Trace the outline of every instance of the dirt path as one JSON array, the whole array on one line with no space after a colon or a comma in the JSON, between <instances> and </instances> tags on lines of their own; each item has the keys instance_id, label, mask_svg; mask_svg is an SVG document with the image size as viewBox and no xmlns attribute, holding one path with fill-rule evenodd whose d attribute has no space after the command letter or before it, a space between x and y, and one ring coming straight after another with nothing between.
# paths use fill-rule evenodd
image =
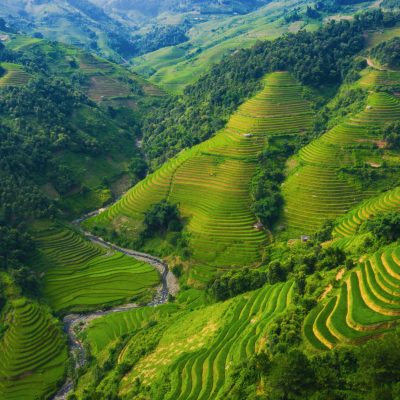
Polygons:
<instances>
[{"instance_id":1,"label":"dirt path","mask_svg":"<svg viewBox=\"0 0 400 400\"><path fill-rule=\"evenodd\" d=\"M377 65L373 62L373 60L367 57L366 60L368 66L373 68L377 70L383 71L387 70L387 69Z\"/></svg>"},{"instance_id":2,"label":"dirt path","mask_svg":"<svg viewBox=\"0 0 400 400\"><path fill-rule=\"evenodd\" d=\"M73 222L74 225L80 228L81 232L92 242L112 250L121 252L126 255L140 261L143 261L151 265L158 270L161 276L161 283L157 289L157 292L152 301L145 306L158 306L167 302L169 294L174 295L179 291L179 285L175 276L169 271L168 266L164 261L151 255L120 247L90 233L82 230L79 225L85 220L102 212L105 209L102 209L89 213ZM106 310L100 310L92 312L79 314L70 314L64 317L63 322L64 326L64 330L68 337L70 355L75 360L75 369L79 369L86 364L86 353L83 344L77 337L79 326L79 331L85 328L92 321L97 318L114 313L122 312L141 307L143 307L133 303L122 305ZM68 379L52 399L54 400L65 400L73 389L73 381Z\"/></svg>"}]
</instances>

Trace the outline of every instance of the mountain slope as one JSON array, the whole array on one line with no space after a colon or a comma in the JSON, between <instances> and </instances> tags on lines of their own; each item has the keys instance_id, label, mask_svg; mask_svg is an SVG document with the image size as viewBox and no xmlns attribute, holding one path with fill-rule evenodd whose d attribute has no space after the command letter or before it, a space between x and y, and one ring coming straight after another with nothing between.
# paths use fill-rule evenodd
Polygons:
<instances>
[{"instance_id":1,"label":"mountain slope","mask_svg":"<svg viewBox=\"0 0 400 400\"><path fill-rule=\"evenodd\" d=\"M191 257L194 261L222 267L248 265L261 261L261 249L268 239L266 233L253 227L257 220L250 210L251 200L249 190L252 177L256 170L257 157L269 138L284 135L295 135L309 130L312 123L312 112L309 103L301 98L302 88L288 73L278 72L266 76L264 89L254 97L242 105L229 121L226 127L211 139L189 150L184 151L129 191L122 199L106 211L88 222L88 226L115 227L122 236L132 237L139 231L144 212L153 204L163 199L178 204L182 214L187 221L186 230L189 235L189 245Z\"/></svg>"},{"instance_id":2,"label":"mountain slope","mask_svg":"<svg viewBox=\"0 0 400 400\"><path fill-rule=\"evenodd\" d=\"M390 175L390 170L396 162L389 151L382 148L383 135L378 129L383 129L386 124L400 120L400 101L392 94L381 92L368 94L364 110L350 117L311 143L300 151L297 158L298 165L290 175L284 184L283 189L285 200L285 221L290 232L304 234L311 233L320 227L325 220L335 218L345 213L362 200L373 195L378 191L386 188L384 181L378 185L377 182L362 178L363 171L373 174L375 168L382 175L386 174ZM376 76L376 71L368 71L358 84L363 86ZM388 166L385 162L390 156L392 161ZM374 87L368 84L368 88Z\"/></svg>"}]
</instances>

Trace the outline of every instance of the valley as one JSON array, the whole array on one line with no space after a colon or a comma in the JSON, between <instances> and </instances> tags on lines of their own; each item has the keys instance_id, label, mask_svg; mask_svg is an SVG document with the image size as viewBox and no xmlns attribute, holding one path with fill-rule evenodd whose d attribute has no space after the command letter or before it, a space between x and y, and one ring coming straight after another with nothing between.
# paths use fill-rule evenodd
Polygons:
<instances>
[{"instance_id":1,"label":"valley","mask_svg":"<svg viewBox=\"0 0 400 400\"><path fill-rule=\"evenodd\" d=\"M6 3L9 19L0 19L0 176L0 400L220 400L321 400L397 400L399 392L400 242L400 72L399 5L393 0L377 2L246 2L151 1L145 6L135 2L58 0L51 4L45 1ZM72 35L72 22L81 21Z\"/></svg>"}]
</instances>

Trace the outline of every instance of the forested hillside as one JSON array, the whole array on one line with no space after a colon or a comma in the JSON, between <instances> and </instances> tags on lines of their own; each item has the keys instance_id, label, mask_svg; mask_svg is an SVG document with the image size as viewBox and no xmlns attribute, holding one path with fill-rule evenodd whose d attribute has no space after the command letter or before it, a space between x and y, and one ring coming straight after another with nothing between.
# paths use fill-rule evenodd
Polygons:
<instances>
[{"instance_id":1,"label":"forested hillside","mask_svg":"<svg viewBox=\"0 0 400 400\"><path fill-rule=\"evenodd\" d=\"M0 64L0 346L0 398L5 400L80 399L203 400L207 399L268 400L395 400L399 399L400 241L400 75L398 55L400 15L392 3L388 12L366 3L331 2L291 5L285 24L317 19L313 29L295 29L286 35L240 48L209 69L205 68L181 94L172 96L125 67L76 47L18 33L9 25L1 23ZM195 15L217 18L216 13L248 13L259 2L150 2L141 8L136 2L70 1L68 5L107 29L140 11L144 21L148 16ZM187 27L154 27L136 37L137 54L171 41L192 40ZM48 2L32 2L32 10L48 10Z\"/></svg>"},{"instance_id":2,"label":"forested hillside","mask_svg":"<svg viewBox=\"0 0 400 400\"><path fill-rule=\"evenodd\" d=\"M136 146L143 110L152 107L164 93L120 67L74 48L13 34L5 46L0 44L0 62L3 73L0 79L0 155L0 236L1 240L0 295L1 320L0 325L0 345L3 349L0 365L0 398L42 398L52 394L65 377L68 361L66 341L59 322L50 314L70 309L85 310L101 305L120 303L127 300L152 297L152 287L160 281L157 272L148 264L136 262L119 252L107 253L98 246L89 244L79 233L64 225L62 221L99 207L108 202L145 174L146 164L140 150Z\"/></svg>"}]
</instances>

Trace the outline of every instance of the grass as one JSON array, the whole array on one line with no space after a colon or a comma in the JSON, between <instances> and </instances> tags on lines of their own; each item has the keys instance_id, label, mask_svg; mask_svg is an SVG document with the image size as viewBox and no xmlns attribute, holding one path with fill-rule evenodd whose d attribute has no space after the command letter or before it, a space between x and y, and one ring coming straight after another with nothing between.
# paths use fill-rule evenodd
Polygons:
<instances>
[{"instance_id":1,"label":"grass","mask_svg":"<svg viewBox=\"0 0 400 400\"><path fill-rule=\"evenodd\" d=\"M21 66L17 64L9 63L1 63L0 65L7 71L0 79L0 88L4 87L15 86L21 86L27 84L31 77L30 73L25 72Z\"/></svg>"},{"instance_id":2,"label":"grass","mask_svg":"<svg viewBox=\"0 0 400 400\"><path fill-rule=\"evenodd\" d=\"M55 391L65 374L67 361L67 347L58 322L42 307L24 298L12 301L6 320L9 326L0 342L0 398L10 400L34 400L48 397Z\"/></svg>"},{"instance_id":3,"label":"grass","mask_svg":"<svg viewBox=\"0 0 400 400\"><path fill-rule=\"evenodd\" d=\"M108 228L116 227L119 233L128 237L135 237L138 233L144 212L153 204L165 198L179 205L181 213L187 222L186 230L189 234L189 243L192 260L201 265L211 265L215 267L238 266L253 264L261 260L261 251L268 238L265 232L253 229L256 219L250 209L251 201L249 190L250 182L256 169L257 156L262 149L268 137L279 135L296 135L311 128L313 115L309 104L301 98L301 87L288 73L279 72L268 75L265 79L265 87L260 93L242 105L229 121L226 127L204 143L182 152L133 188L119 201L102 214L88 221L87 226L92 227L96 225Z\"/></svg>"},{"instance_id":4,"label":"grass","mask_svg":"<svg viewBox=\"0 0 400 400\"><path fill-rule=\"evenodd\" d=\"M160 281L157 271L149 265L138 261L121 253L109 250L93 244L71 230L63 228L51 228L44 231L35 232L35 237L38 247L38 254L32 262L38 270L43 272L44 277L43 294L53 309L58 312L69 310L80 311L134 300L148 297L151 289Z\"/></svg>"},{"instance_id":5,"label":"grass","mask_svg":"<svg viewBox=\"0 0 400 400\"><path fill-rule=\"evenodd\" d=\"M157 348L151 353L140 360L135 366L132 371L125 376L122 382L120 394L129 396L129 387L136 377L140 377L145 384L158 385L160 377L167 366L171 384L164 398L169 399L216 399L226 380L229 367L242 360L244 356L250 356L264 348L266 334L269 324L286 309L291 300L292 281L263 288L228 301L199 309L176 321L166 330Z\"/></svg>"},{"instance_id":6,"label":"grass","mask_svg":"<svg viewBox=\"0 0 400 400\"><path fill-rule=\"evenodd\" d=\"M41 42L41 39L29 37L30 36L18 35L20 34L16 35L11 35L11 40L7 42L6 43L6 47L14 51L22 51L27 49L28 48Z\"/></svg>"},{"instance_id":7,"label":"grass","mask_svg":"<svg viewBox=\"0 0 400 400\"><path fill-rule=\"evenodd\" d=\"M368 260L358 265L356 269L346 276L344 282L336 295L327 300L308 316L305 322L303 332L308 343L315 349L331 348L338 344L345 343L356 344L374 337L395 328L400 319L400 247L393 247L386 250L377 252Z\"/></svg>"},{"instance_id":8,"label":"grass","mask_svg":"<svg viewBox=\"0 0 400 400\"><path fill-rule=\"evenodd\" d=\"M396 27L387 29L380 31L370 32L368 35L366 39L366 44L367 48L371 48L374 47L380 43L387 41L395 37L400 36L400 27Z\"/></svg>"},{"instance_id":9,"label":"grass","mask_svg":"<svg viewBox=\"0 0 400 400\"><path fill-rule=\"evenodd\" d=\"M158 307L144 307L124 312L113 313L98 319L93 320L89 325L86 331L85 338L91 349L93 355L97 356L100 353L112 343L114 342L124 335L131 333L141 328L150 321L153 320L153 321L176 312L178 308L173 304L169 304Z\"/></svg>"}]
</instances>

